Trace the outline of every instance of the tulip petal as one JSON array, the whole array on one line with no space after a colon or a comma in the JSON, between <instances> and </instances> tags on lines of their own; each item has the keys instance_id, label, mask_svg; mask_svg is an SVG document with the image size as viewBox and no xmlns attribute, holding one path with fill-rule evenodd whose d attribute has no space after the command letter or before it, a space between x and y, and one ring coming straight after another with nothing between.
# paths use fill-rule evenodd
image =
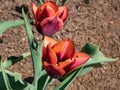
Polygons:
<instances>
[{"instance_id":1,"label":"tulip petal","mask_svg":"<svg viewBox=\"0 0 120 90\"><path fill-rule=\"evenodd\" d=\"M43 10L39 9L38 8L37 15L37 20L40 22L46 18L48 17L55 16L55 11L49 6L45 6L45 8Z\"/></svg>"},{"instance_id":2,"label":"tulip petal","mask_svg":"<svg viewBox=\"0 0 120 90\"><path fill-rule=\"evenodd\" d=\"M54 45L58 42L56 40L47 36L44 36L44 47L46 48L49 43L50 43L52 47Z\"/></svg>"},{"instance_id":3,"label":"tulip petal","mask_svg":"<svg viewBox=\"0 0 120 90\"><path fill-rule=\"evenodd\" d=\"M44 36L44 40L43 49L43 54L42 58L46 60L46 55L47 57L46 52L47 52L46 49L47 46L50 42L51 46L51 47L58 42L54 39L47 36Z\"/></svg>"},{"instance_id":4,"label":"tulip petal","mask_svg":"<svg viewBox=\"0 0 120 90\"><path fill-rule=\"evenodd\" d=\"M72 59L72 63L69 65L65 67L65 71L68 72L70 72L74 70L84 64L90 57L88 54L81 52L79 53L75 53L74 57Z\"/></svg>"},{"instance_id":5,"label":"tulip petal","mask_svg":"<svg viewBox=\"0 0 120 90\"><path fill-rule=\"evenodd\" d=\"M56 13L58 17L59 15L59 19L60 17L63 21L63 22L67 19L68 15L68 10L66 6L60 6L62 7L58 7L58 12Z\"/></svg>"},{"instance_id":6,"label":"tulip petal","mask_svg":"<svg viewBox=\"0 0 120 90\"><path fill-rule=\"evenodd\" d=\"M60 62L59 61L58 66L64 69L66 67L72 63L72 60L70 59L68 59L62 62Z\"/></svg>"},{"instance_id":7,"label":"tulip petal","mask_svg":"<svg viewBox=\"0 0 120 90\"><path fill-rule=\"evenodd\" d=\"M53 65L46 62L44 62L44 67L47 72L51 77L55 78L59 78L65 74L65 72L62 68L58 67L56 66L58 65Z\"/></svg>"},{"instance_id":8,"label":"tulip petal","mask_svg":"<svg viewBox=\"0 0 120 90\"><path fill-rule=\"evenodd\" d=\"M73 41L69 40L71 39L66 39L64 40L63 40L59 42L53 46L53 50L56 52L57 56L60 61L64 61L66 59L70 59L74 56L75 50L74 44Z\"/></svg>"},{"instance_id":9,"label":"tulip petal","mask_svg":"<svg viewBox=\"0 0 120 90\"><path fill-rule=\"evenodd\" d=\"M63 27L63 23L62 19L61 19L56 16L54 17L50 17L46 18L42 21L40 25L41 27L41 32L43 35L52 36L54 34Z\"/></svg>"},{"instance_id":10,"label":"tulip petal","mask_svg":"<svg viewBox=\"0 0 120 90\"><path fill-rule=\"evenodd\" d=\"M56 13L58 11L58 7L54 2L50 1L46 1L44 4L43 3L41 7L40 7L42 10L47 6L51 7Z\"/></svg>"},{"instance_id":11,"label":"tulip petal","mask_svg":"<svg viewBox=\"0 0 120 90\"><path fill-rule=\"evenodd\" d=\"M36 18L36 13L38 8L33 2L32 5L32 11L35 18Z\"/></svg>"},{"instance_id":12,"label":"tulip petal","mask_svg":"<svg viewBox=\"0 0 120 90\"><path fill-rule=\"evenodd\" d=\"M56 54L51 47L51 45L49 43L47 46L47 57L46 55L47 59L47 62L50 64L57 64L57 58Z\"/></svg>"}]
</instances>

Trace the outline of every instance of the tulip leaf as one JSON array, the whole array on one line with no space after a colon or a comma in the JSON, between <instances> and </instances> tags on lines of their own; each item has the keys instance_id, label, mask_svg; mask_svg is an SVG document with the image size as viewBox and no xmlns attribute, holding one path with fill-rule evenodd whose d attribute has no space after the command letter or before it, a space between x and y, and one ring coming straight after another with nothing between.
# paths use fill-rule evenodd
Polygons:
<instances>
[{"instance_id":1,"label":"tulip leaf","mask_svg":"<svg viewBox=\"0 0 120 90\"><path fill-rule=\"evenodd\" d=\"M24 20L18 20L14 21L16 20L6 21L1 21L0 19L0 35L4 33L8 28L14 28L19 26L24 25ZM31 22L33 22L33 19L28 20Z\"/></svg>"},{"instance_id":2,"label":"tulip leaf","mask_svg":"<svg viewBox=\"0 0 120 90\"><path fill-rule=\"evenodd\" d=\"M0 60L1 61L0 64L1 69L0 70L0 90L30 90L31 87L34 87L32 85L26 82L21 79L21 74L17 73L13 73L7 70L4 69L6 68L4 68L2 60Z\"/></svg>"},{"instance_id":3,"label":"tulip leaf","mask_svg":"<svg viewBox=\"0 0 120 90\"><path fill-rule=\"evenodd\" d=\"M64 4L68 1L66 0L62 0L62 5L66 5Z\"/></svg>"},{"instance_id":4,"label":"tulip leaf","mask_svg":"<svg viewBox=\"0 0 120 90\"><path fill-rule=\"evenodd\" d=\"M4 69L1 59L0 61L1 61L0 65L1 63L0 67L1 65L1 70L3 78L5 84L5 88L8 90L12 90L11 85L10 85L8 77L5 71L5 67Z\"/></svg>"},{"instance_id":5,"label":"tulip leaf","mask_svg":"<svg viewBox=\"0 0 120 90\"><path fill-rule=\"evenodd\" d=\"M56 4L60 3L59 2L59 0L55 0Z\"/></svg>"},{"instance_id":6,"label":"tulip leaf","mask_svg":"<svg viewBox=\"0 0 120 90\"><path fill-rule=\"evenodd\" d=\"M86 53L90 55L91 57L85 64L85 66L91 65L95 64L93 65L97 64L101 64L101 65L107 62L113 62L119 59L113 59L105 57L103 53L100 51L99 52L99 47L95 45L93 45L89 43L87 43L82 49L81 51Z\"/></svg>"},{"instance_id":7,"label":"tulip leaf","mask_svg":"<svg viewBox=\"0 0 120 90\"><path fill-rule=\"evenodd\" d=\"M9 21L1 22L0 25L0 35L4 33L8 28L12 28L23 25L24 23L24 21L23 20L19 21L18 20L16 21Z\"/></svg>"},{"instance_id":8,"label":"tulip leaf","mask_svg":"<svg viewBox=\"0 0 120 90\"><path fill-rule=\"evenodd\" d=\"M34 71L34 76L33 85L35 86L35 90L37 90L37 86L38 88L37 84L38 86L38 78L41 72L42 68L42 59L41 61L42 55L42 44L43 46L42 42L39 46L38 44L35 40L33 36L33 34L29 21L28 21L23 9L22 8L22 12L24 20L27 33L28 37L29 44L30 46L30 50L32 58L33 67Z\"/></svg>"},{"instance_id":9,"label":"tulip leaf","mask_svg":"<svg viewBox=\"0 0 120 90\"><path fill-rule=\"evenodd\" d=\"M97 54L99 50L99 46L94 45L89 43L87 43L82 49L81 51L87 53L88 54L92 57L93 57Z\"/></svg>"},{"instance_id":10,"label":"tulip leaf","mask_svg":"<svg viewBox=\"0 0 120 90\"><path fill-rule=\"evenodd\" d=\"M45 0L39 0L40 5L42 5L44 1Z\"/></svg>"},{"instance_id":11,"label":"tulip leaf","mask_svg":"<svg viewBox=\"0 0 120 90\"><path fill-rule=\"evenodd\" d=\"M21 79L21 74L17 73L13 73L7 70L5 70L6 77L4 78L7 79L8 78L10 86L13 88L11 89L7 89L5 83L5 79L4 81L2 73L0 70L0 90L30 90L30 89L30 88L34 88L32 85L26 82ZM31 89L32 90L33 90L35 89Z\"/></svg>"},{"instance_id":12,"label":"tulip leaf","mask_svg":"<svg viewBox=\"0 0 120 90\"><path fill-rule=\"evenodd\" d=\"M64 80L59 83L54 89L55 90L66 90L69 85L74 81L82 70L84 66L81 66L81 67L75 70L69 74L70 75L65 76Z\"/></svg>"},{"instance_id":13,"label":"tulip leaf","mask_svg":"<svg viewBox=\"0 0 120 90\"><path fill-rule=\"evenodd\" d=\"M4 68L7 68L11 66L25 58L31 54L29 53L24 53L19 56L20 57L12 56L8 57L7 60L6 59L3 63Z\"/></svg>"},{"instance_id":14,"label":"tulip leaf","mask_svg":"<svg viewBox=\"0 0 120 90\"><path fill-rule=\"evenodd\" d=\"M113 62L119 59L113 59L105 57L103 53L100 51L99 52L99 47L95 45L93 45L89 43L87 43L82 49L81 51L86 53L90 55L91 57L84 65L84 66L83 70L79 73L79 76L82 76L88 73L95 67L101 66L103 64L107 62Z\"/></svg>"},{"instance_id":15,"label":"tulip leaf","mask_svg":"<svg viewBox=\"0 0 120 90\"><path fill-rule=\"evenodd\" d=\"M84 67L79 74L78 77L84 76L85 75L91 71L93 71L91 70L95 67L91 66L92 67L88 66L90 67Z\"/></svg>"},{"instance_id":16,"label":"tulip leaf","mask_svg":"<svg viewBox=\"0 0 120 90\"><path fill-rule=\"evenodd\" d=\"M47 90L47 86L52 82L55 80L56 79L54 79L49 76L45 70L43 70L40 74L38 82L38 90ZM42 82L42 83L41 84L41 82Z\"/></svg>"}]
</instances>

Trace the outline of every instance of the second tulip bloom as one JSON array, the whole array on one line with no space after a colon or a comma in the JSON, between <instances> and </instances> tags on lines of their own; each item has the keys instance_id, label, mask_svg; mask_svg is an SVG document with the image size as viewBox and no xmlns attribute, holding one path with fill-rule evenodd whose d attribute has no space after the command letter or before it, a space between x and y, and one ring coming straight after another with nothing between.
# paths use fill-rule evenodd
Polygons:
<instances>
[{"instance_id":1,"label":"second tulip bloom","mask_svg":"<svg viewBox=\"0 0 120 90\"><path fill-rule=\"evenodd\" d=\"M58 42L51 38L47 37L45 37L44 40L43 58L42 61L43 59L43 65L45 69L50 76L54 78L59 78L66 75L79 67L85 63L90 57L89 55L83 52L75 52L75 47L73 41L69 40L71 39L66 39L59 42Z\"/></svg>"}]
</instances>

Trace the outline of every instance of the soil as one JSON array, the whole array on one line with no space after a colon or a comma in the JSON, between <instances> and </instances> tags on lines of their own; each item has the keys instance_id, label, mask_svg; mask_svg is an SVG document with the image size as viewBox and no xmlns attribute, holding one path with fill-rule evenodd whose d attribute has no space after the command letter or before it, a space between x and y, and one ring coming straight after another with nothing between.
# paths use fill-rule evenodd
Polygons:
<instances>
[{"instance_id":1,"label":"soil","mask_svg":"<svg viewBox=\"0 0 120 90\"><path fill-rule=\"evenodd\" d=\"M56 33L53 37L57 39L57 40L61 40L67 37L71 38L75 43L77 52L78 51L82 49L81 48L86 44L84 43L90 42L92 43L100 46L100 50L105 54L105 56L112 58L119 58L119 60L113 63L107 63L105 64L101 67L93 69L91 72L83 77L78 78L69 86L68 90L120 90L120 0L68 0L67 5L69 9L69 15L68 19L65 24L64 29ZM20 27L8 29L0 38L0 55L2 56L2 60L3 60L12 55L18 56L22 53L27 52L29 52L29 47L26 32L24 26L20 26ZM29 17L33 17L33 16L31 12L31 3L33 2L37 3L36 0L0 0L0 17L3 21L14 20L20 20L22 19L21 8L22 7L26 8L26 12ZM31 56L19 62L9 69L13 72L18 72L22 73L22 78L24 79L33 76L33 72L31 60ZM33 28L36 40L40 41L41 37L40 35L33 26ZM51 85L49 89L52 90L52 88L56 85Z\"/></svg>"}]
</instances>

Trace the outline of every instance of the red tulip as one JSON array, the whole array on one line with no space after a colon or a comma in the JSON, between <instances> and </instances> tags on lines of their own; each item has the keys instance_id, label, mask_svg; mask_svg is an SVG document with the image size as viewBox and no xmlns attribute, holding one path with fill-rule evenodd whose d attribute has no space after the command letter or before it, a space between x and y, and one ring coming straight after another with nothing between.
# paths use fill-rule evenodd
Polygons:
<instances>
[{"instance_id":1,"label":"red tulip","mask_svg":"<svg viewBox=\"0 0 120 90\"><path fill-rule=\"evenodd\" d=\"M58 42L51 38L45 36L44 41L43 61L43 65L45 69L50 76L54 78L59 78L66 75L67 74L71 72L79 67L85 63L90 57L90 56L83 52L75 52L75 49L73 41L69 40L71 39L66 39L59 42Z\"/></svg>"},{"instance_id":2,"label":"red tulip","mask_svg":"<svg viewBox=\"0 0 120 90\"><path fill-rule=\"evenodd\" d=\"M57 32L58 30L62 29L64 23L68 16L68 10L66 6L57 6L54 2L50 1L48 1L44 3L39 7L38 7L34 4L32 4L32 11L34 15L36 27L37 27L38 32L44 35L51 36Z\"/></svg>"}]
</instances>

